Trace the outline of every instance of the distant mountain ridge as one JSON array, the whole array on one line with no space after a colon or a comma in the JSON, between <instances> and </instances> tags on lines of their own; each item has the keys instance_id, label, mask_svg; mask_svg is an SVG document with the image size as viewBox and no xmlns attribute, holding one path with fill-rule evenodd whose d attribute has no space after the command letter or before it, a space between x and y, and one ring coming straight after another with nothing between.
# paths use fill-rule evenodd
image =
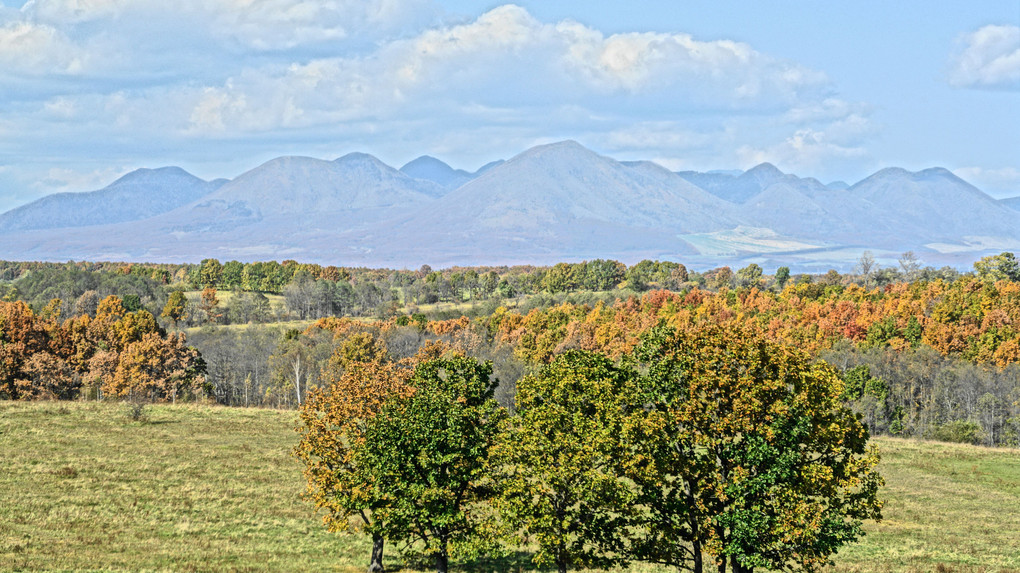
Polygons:
<instances>
[{"instance_id":1,"label":"distant mountain ridge","mask_svg":"<svg viewBox=\"0 0 1020 573\"><path fill-rule=\"evenodd\" d=\"M389 208L405 208L424 203L444 194L446 190L433 182L413 179L368 154L351 153L332 161L302 157L282 157L271 160L237 177L201 199L161 218L177 230L190 231L215 228L224 224L235 226L262 221L266 218L289 217L321 217L329 215L345 219L357 213L372 212ZM184 224L173 225L174 220L181 220Z\"/></svg>"},{"instance_id":2,"label":"distant mountain ridge","mask_svg":"<svg viewBox=\"0 0 1020 573\"><path fill-rule=\"evenodd\" d=\"M1020 211L1020 197L1010 197L1012 198L1001 199L1000 203L1012 209Z\"/></svg>"},{"instance_id":3,"label":"distant mountain ridge","mask_svg":"<svg viewBox=\"0 0 1020 573\"><path fill-rule=\"evenodd\" d=\"M946 170L937 167L913 173L897 168L884 169L851 186L790 175L767 163L742 172L673 172L649 161L621 162L594 152L571 140L531 148L508 160L493 162L472 173L454 168L434 157L422 156L396 170L369 154L351 153L331 161L302 157L277 157L228 181L205 182L176 167L136 171L95 192L51 195L0 215L0 258L56 260L91 259L194 261L209 257L255 260L290 258L330 264L415 267L428 264L546 263L597 257L633 261L643 258L668 258L705 266L751 263L847 269L865 248L887 257L912 249L925 263L962 265L982 254L1020 248L1020 199L997 201Z\"/></svg>"},{"instance_id":4,"label":"distant mountain ridge","mask_svg":"<svg viewBox=\"0 0 1020 573\"><path fill-rule=\"evenodd\" d=\"M224 184L225 180L205 181L178 167L164 167L156 169L139 169L125 175L101 190L83 193L58 193L44 197L0 215L0 233L24 230L89 226L140 220L173 210L211 193Z\"/></svg>"}]
</instances>

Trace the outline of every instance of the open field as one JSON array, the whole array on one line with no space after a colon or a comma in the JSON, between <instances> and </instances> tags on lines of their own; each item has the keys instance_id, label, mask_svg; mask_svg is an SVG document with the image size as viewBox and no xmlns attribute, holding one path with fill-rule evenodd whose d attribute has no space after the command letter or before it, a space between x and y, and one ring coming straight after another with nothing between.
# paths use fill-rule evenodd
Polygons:
<instances>
[{"instance_id":1,"label":"open field","mask_svg":"<svg viewBox=\"0 0 1020 573\"><path fill-rule=\"evenodd\" d=\"M131 421L125 405L72 402L0 403L0 570L187 570L362 571L369 548L362 538L328 535L299 496L303 486L300 468L289 452L295 441L294 412L190 405L146 407L147 421ZM876 442L883 451L882 473L887 479L885 521L869 525L866 540L839 553L835 571L1020 571L1020 451L880 438ZM522 563L477 564L473 570L517 570ZM389 567L400 564L389 548ZM654 570L637 566L635 573Z\"/></svg>"},{"instance_id":2,"label":"open field","mask_svg":"<svg viewBox=\"0 0 1020 573\"><path fill-rule=\"evenodd\" d=\"M281 332L293 329L301 331L305 330L308 326L312 325L315 321L306 319L307 320L298 320L282 321L263 323L244 323L221 325L223 324L198 326L180 329L189 337L194 334L205 329L225 329L229 331L244 331L250 328L269 328L276 329Z\"/></svg>"},{"instance_id":3,"label":"open field","mask_svg":"<svg viewBox=\"0 0 1020 573\"><path fill-rule=\"evenodd\" d=\"M283 310L286 306L286 301L284 296L279 294L262 293L268 300L273 311ZM216 292L216 297L219 301L220 306L224 306L228 304L234 296L234 291L226 289L221 289ZM198 303L201 299L202 289L184 291L185 296L189 301Z\"/></svg>"}]
</instances>

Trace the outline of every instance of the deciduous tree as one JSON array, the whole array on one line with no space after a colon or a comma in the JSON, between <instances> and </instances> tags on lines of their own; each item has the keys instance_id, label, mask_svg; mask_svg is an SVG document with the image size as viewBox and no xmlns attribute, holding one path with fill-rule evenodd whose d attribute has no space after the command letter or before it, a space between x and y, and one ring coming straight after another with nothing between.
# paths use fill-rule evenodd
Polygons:
<instances>
[{"instance_id":1,"label":"deciduous tree","mask_svg":"<svg viewBox=\"0 0 1020 573\"><path fill-rule=\"evenodd\" d=\"M537 373L517 382L516 412L493 452L493 465L499 490L496 505L507 524L515 531L539 544L534 559L537 565L553 564L561 573L572 567L608 567L622 562L625 545L627 518L633 509L634 493L619 467L629 462L630 454L621 438L628 406L634 400L635 374L628 369L615 367L611 361L600 354L570 350Z\"/></svg>"},{"instance_id":2,"label":"deciduous tree","mask_svg":"<svg viewBox=\"0 0 1020 573\"><path fill-rule=\"evenodd\" d=\"M478 505L485 496L482 487L488 453L495 440L504 413L492 398L497 382L490 379L491 366L466 357L455 356L428 360L417 365L409 381L414 393L387 401L366 425L363 446L356 450L356 464L372 473L372 489L369 495L387 501L374 510L381 531L386 538L404 543L405 554L417 552L432 561L438 573L447 572L451 553L470 553L479 527Z\"/></svg>"},{"instance_id":3,"label":"deciduous tree","mask_svg":"<svg viewBox=\"0 0 1020 573\"><path fill-rule=\"evenodd\" d=\"M882 482L875 469L878 453L867 448L868 433L857 416L841 404L842 382L826 364L812 364L805 353L768 341L747 327L706 325L680 331L664 328L653 329L637 355L648 370L642 381L647 416L629 430L637 454L645 463L636 465L633 476L641 491L640 501L648 512L642 522L645 538L634 546L637 557L698 572L704 569L702 552L713 556L721 573L729 567L734 573L749 571L756 567L813 569L823 565L840 546L863 535L861 521L881 517L877 491Z\"/></svg>"},{"instance_id":4,"label":"deciduous tree","mask_svg":"<svg viewBox=\"0 0 1020 573\"><path fill-rule=\"evenodd\" d=\"M169 400L175 402L181 389L197 395L205 393L204 382L205 364L196 350L186 345L183 333L172 333L165 339L155 332L143 335L141 339L128 345L121 354L113 378L107 382L102 391L108 395L143 397L153 400Z\"/></svg>"},{"instance_id":5,"label":"deciduous tree","mask_svg":"<svg viewBox=\"0 0 1020 573\"><path fill-rule=\"evenodd\" d=\"M174 290L169 296L166 304L161 314L162 317L172 321L176 330L180 320L185 316L187 308L187 299L183 292L179 290Z\"/></svg>"},{"instance_id":6,"label":"deciduous tree","mask_svg":"<svg viewBox=\"0 0 1020 573\"><path fill-rule=\"evenodd\" d=\"M327 387L311 390L299 411L300 423L297 429L302 437L294 453L304 464L304 474L307 481L306 495L323 514L324 522L330 531L348 531L351 527L351 518L355 516L361 520L363 530L373 538L373 547L368 572L383 572L384 536L375 515L375 510L386 503L386 498L374 496L376 474L358 465L355 450L364 445L364 427L388 399L410 394L410 387L406 384L411 370L380 361L354 363L345 361L341 369L339 360L332 360L322 374Z\"/></svg>"}]
</instances>

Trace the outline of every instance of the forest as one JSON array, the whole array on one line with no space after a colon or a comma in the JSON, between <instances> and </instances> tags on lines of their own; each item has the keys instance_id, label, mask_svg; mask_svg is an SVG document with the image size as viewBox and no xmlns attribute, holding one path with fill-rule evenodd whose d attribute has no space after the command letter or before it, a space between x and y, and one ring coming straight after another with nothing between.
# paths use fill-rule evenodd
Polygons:
<instances>
[{"instance_id":1,"label":"forest","mask_svg":"<svg viewBox=\"0 0 1020 573\"><path fill-rule=\"evenodd\" d=\"M985 257L969 272L919 267L911 253L905 253L898 268L880 268L866 252L852 274L792 275L783 266L768 276L756 264L734 271L726 267L696 273L673 261L644 261L628 267L616 261L599 260L542 267L496 267L402 270L325 267L287 262L245 263L207 259L196 265L0 262L0 395L10 398L99 398L141 393L158 400L203 395L227 405L295 407L310 390L324 384L322 371L352 331L371 338L395 360L411 357L428 341L445 341L467 355L493 364L499 403L512 408L516 380L570 349L589 350L619 361L655 326L689 324L751 325L769 339L795 347L835 367L847 381L847 401L865 417L871 432L995 445L1018 445L1020 437L1016 362L1020 360L1020 270L1012 253ZM139 375L141 355L157 352L169 359ZM127 379L136 380L140 388L128 389Z\"/></svg>"},{"instance_id":2,"label":"forest","mask_svg":"<svg viewBox=\"0 0 1020 573\"><path fill-rule=\"evenodd\" d=\"M653 563L685 570L816 567L862 534L861 522L880 517L878 456L867 444L869 434L913 437L992 446L1020 446L1020 266L1011 252L983 258L971 272L923 268L906 252L898 269L878 267L866 253L852 274L795 275L782 266L769 276L758 265L695 272L676 262L644 261L632 266L601 260L550 266L393 270L207 260L195 265L0 262L0 399L155 402L212 401L227 405L298 409L300 442L294 453L304 463L308 497L331 530L355 530L374 538L371 567L381 571L384 541L395 543L404 559L446 571L451 560L523 545L534 548L535 563L559 569Z\"/></svg>"}]
</instances>

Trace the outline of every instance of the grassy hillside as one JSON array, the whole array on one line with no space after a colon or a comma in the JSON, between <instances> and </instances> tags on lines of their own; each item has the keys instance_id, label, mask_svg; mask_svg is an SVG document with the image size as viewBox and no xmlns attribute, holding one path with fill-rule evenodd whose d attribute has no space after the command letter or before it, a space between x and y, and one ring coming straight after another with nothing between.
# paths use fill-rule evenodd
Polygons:
<instances>
[{"instance_id":1,"label":"grassy hillside","mask_svg":"<svg viewBox=\"0 0 1020 573\"><path fill-rule=\"evenodd\" d=\"M146 422L131 421L125 406L113 404L0 402L0 570L199 570L362 571L369 547L361 538L327 534L298 495L303 487L299 464L288 455L295 440L293 412L202 406L148 406ZM1020 452L953 445L885 439L877 441L884 454L881 470L887 481L885 521L868 525L869 536L861 543L845 549L838 557L836 571L1020 571ZM511 564L477 566L477 570L504 570ZM635 566L635 572L653 569Z\"/></svg>"}]
</instances>

